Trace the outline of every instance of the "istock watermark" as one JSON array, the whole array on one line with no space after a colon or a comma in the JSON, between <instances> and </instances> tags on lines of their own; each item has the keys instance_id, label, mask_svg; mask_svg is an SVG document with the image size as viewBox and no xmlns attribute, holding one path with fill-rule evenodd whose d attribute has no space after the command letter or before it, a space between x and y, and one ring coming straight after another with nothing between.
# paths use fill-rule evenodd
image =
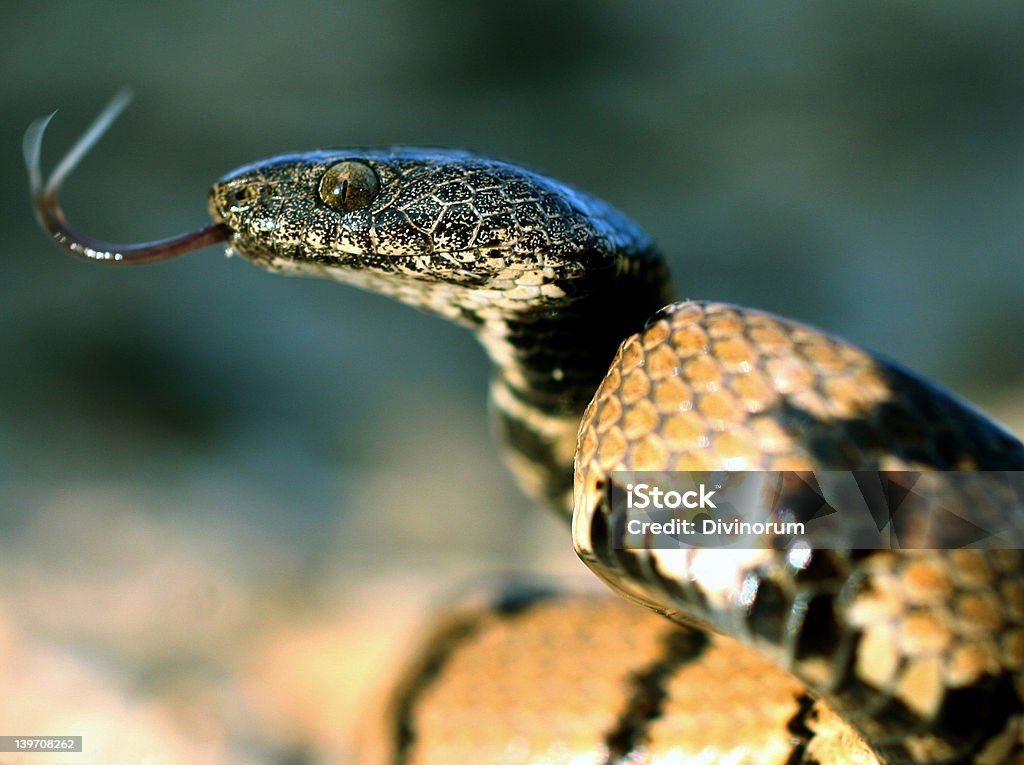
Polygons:
<instances>
[{"instance_id":1,"label":"istock watermark","mask_svg":"<svg viewBox=\"0 0 1024 765\"><path fill-rule=\"evenodd\" d=\"M617 546L630 549L704 547L760 548L788 548L797 543L819 549L956 548L1024 549L1024 471L685 471L665 472L614 471L606 485L605 501Z\"/></svg>"},{"instance_id":2,"label":"istock watermark","mask_svg":"<svg viewBox=\"0 0 1024 765\"><path fill-rule=\"evenodd\" d=\"M699 484L698 489L681 492L672 490L665 491L659 487L644 483L626 485L627 505L630 509L646 509L650 507L661 509L676 509L682 507L689 509L704 508L716 509L712 498L718 489L708 491L705 484Z\"/></svg>"}]
</instances>

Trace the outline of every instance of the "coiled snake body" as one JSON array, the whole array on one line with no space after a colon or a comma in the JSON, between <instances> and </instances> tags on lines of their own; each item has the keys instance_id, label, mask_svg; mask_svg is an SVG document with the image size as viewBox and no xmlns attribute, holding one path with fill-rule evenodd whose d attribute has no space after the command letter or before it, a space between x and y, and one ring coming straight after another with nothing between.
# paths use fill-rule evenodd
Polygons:
<instances>
[{"instance_id":1,"label":"coiled snake body","mask_svg":"<svg viewBox=\"0 0 1024 765\"><path fill-rule=\"evenodd\" d=\"M623 601L532 593L507 596L482 614L456 616L440 630L401 689L384 757L392 762L976 762L1020 762L1024 653L1024 567L1018 550L679 550L629 549L610 514L607 485L613 470L811 470L1014 471L1024 470L1024 445L949 394L892 364L815 330L754 310L713 303L671 303L665 267L648 236L611 207L583 193L518 167L467 153L420 149L344 149L280 156L234 171L213 186L208 202L215 223L198 232L154 243L120 246L93 242L70 231L56 198L62 179L123 107L123 98L111 105L45 184L38 169L44 121L31 127L24 144L38 218L60 244L86 258L118 262L149 262L224 240L229 250L270 271L329 277L383 293L472 328L496 367L490 393L509 462L526 490L572 520L574 545L583 560L614 589L670 619L648 615ZM937 480L935 492L957 493L956 482ZM724 639L674 621L724 633Z\"/></svg>"}]
</instances>

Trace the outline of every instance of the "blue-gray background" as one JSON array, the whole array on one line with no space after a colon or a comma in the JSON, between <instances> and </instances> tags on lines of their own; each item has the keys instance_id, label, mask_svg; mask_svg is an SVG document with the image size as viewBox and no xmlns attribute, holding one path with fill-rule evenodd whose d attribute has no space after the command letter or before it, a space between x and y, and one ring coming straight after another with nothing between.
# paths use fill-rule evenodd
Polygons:
<instances>
[{"instance_id":1,"label":"blue-gray background","mask_svg":"<svg viewBox=\"0 0 1024 765\"><path fill-rule=\"evenodd\" d=\"M1019 2L709 3L599 2L372 2L127 3L105 2L6 4L0 40L0 221L0 585L0 614L20 636L89 649L117 671L122 690L171 655L195 667L194 641L166 637L211 626L196 614L224 613L233 581L240 603L282 602L281 612L318 612L351 595L372 565L430 573L444 560L533 566L538 534L562 551L569 539L518 497L488 437L483 354L465 332L377 297L325 282L276 278L210 250L154 267L119 269L79 262L54 247L33 225L20 158L20 137L31 119L60 107L44 145L44 166L51 166L118 87L130 85L137 100L66 185L62 202L79 229L111 242L158 238L202 225L209 182L238 165L280 152L326 146L402 143L457 146L518 161L590 190L650 229L671 262L679 295L758 306L824 327L903 361L1012 419L1024 373L1020 334L1024 319L1024 7ZM196 561L174 611L165 592L133 591L161 558ZM92 623L133 592L152 607L145 617L123 617L144 633ZM232 621L222 640L236 653L242 628ZM213 611L190 611L192 600L209 591ZM63 591L64 620L47 604ZM297 732L297 752L319 751Z\"/></svg>"}]
</instances>

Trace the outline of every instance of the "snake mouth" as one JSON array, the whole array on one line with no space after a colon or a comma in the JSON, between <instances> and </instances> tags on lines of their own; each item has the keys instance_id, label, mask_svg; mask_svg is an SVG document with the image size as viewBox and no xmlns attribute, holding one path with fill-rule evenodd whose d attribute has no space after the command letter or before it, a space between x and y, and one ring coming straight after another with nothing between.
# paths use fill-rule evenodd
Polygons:
<instances>
[{"instance_id":1,"label":"snake mouth","mask_svg":"<svg viewBox=\"0 0 1024 765\"><path fill-rule=\"evenodd\" d=\"M113 244L85 237L74 231L69 225L58 200L58 194L63 182L129 103L131 95L126 89L116 94L92 124L61 160L47 180L43 180L40 165L41 147L45 131L55 112L32 123L26 132L23 141L23 153L28 173L33 206L36 217L43 229L61 246L73 254L88 260L121 264L142 264L162 261L227 240L234 232L228 225L221 222L210 224L196 231L154 241L128 244Z\"/></svg>"}]
</instances>

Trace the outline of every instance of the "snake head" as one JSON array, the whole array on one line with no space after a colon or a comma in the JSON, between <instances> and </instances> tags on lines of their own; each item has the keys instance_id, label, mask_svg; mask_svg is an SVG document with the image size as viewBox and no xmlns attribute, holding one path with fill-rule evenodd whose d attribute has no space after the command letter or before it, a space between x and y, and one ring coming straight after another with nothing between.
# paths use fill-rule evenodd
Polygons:
<instances>
[{"instance_id":1,"label":"snake head","mask_svg":"<svg viewBox=\"0 0 1024 765\"><path fill-rule=\"evenodd\" d=\"M420 307L463 318L477 306L510 310L571 299L573 278L617 271L624 252L647 250L651 243L634 225L603 202L537 174L506 163L463 152L436 149L386 148L382 149L341 149L280 156L233 171L212 186L209 202L213 219L231 229L230 250L262 267L279 272L328 276L394 296Z\"/></svg>"}]
</instances>

